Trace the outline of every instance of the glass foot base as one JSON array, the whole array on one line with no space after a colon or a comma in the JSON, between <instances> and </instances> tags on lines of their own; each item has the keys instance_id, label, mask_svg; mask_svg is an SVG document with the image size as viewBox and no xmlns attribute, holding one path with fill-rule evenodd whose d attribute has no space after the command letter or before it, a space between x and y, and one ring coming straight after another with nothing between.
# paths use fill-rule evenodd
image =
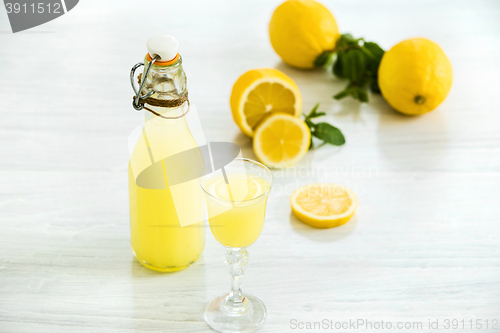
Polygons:
<instances>
[{"instance_id":1,"label":"glass foot base","mask_svg":"<svg viewBox=\"0 0 500 333\"><path fill-rule=\"evenodd\" d=\"M236 333L251 332L261 327L265 320L267 312L265 305L259 299L254 296L246 294L245 296L245 302L248 302L247 311L245 311L240 314L235 314L228 312L224 306L224 302L227 296L225 295L217 298L210 302L207 306L204 313L204 318L207 324L213 329L219 332L226 333Z\"/></svg>"}]
</instances>

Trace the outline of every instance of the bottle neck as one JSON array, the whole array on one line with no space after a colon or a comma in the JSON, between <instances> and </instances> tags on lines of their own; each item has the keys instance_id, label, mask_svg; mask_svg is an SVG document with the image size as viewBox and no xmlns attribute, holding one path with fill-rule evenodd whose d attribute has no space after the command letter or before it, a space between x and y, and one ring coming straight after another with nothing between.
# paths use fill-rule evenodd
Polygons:
<instances>
[{"instance_id":1,"label":"bottle neck","mask_svg":"<svg viewBox=\"0 0 500 333\"><path fill-rule=\"evenodd\" d=\"M144 72L143 75L143 79L145 79L144 86L142 92L144 94L154 90L155 92L151 97L162 100L173 100L181 98L187 93L187 78L182 66L182 58L180 55L177 61L170 65L164 66L153 64L146 78L144 78ZM147 55L144 60L145 70L149 64Z\"/></svg>"},{"instance_id":2,"label":"bottle neck","mask_svg":"<svg viewBox=\"0 0 500 333\"><path fill-rule=\"evenodd\" d=\"M178 60L168 66L159 65L153 63L146 78L143 72L144 84L142 94L146 94L154 90L154 94L150 97L159 100L170 101L185 98L187 91L187 78L182 66L182 58L179 54ZM189 106L187 102L177 107L157 107L149 105L147 107L160 114L167 117L179 117L186 113ZM165 119L147 111L145 113L145 122L154 121L154 123L164 125L169 125L181 123L186 123L185 117L181 117L177 119ZM144 60L145 70L150 63L147 54Z\"/></svg>"}]
</instances>

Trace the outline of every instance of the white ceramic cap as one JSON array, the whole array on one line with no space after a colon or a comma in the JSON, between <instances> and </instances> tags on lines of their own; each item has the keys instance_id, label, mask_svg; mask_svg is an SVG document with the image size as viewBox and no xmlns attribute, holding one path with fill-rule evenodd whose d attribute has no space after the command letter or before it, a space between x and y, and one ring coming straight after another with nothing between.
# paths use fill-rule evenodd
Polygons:
<instances>
[{"instance_id":1,"label":"white ceramic cap","mask_svg":"<svg viewBox=\"0 0 500 333\"><path fill-rule=\"evenodd\" d=\"M152 37L147 41L147 46L149 55L153 58L157 55L161 57L160 61L169 61L175 58L178 52L179 44L178 40L174 37L169 35L156 35Z\"/></svg>"}]
</instances>

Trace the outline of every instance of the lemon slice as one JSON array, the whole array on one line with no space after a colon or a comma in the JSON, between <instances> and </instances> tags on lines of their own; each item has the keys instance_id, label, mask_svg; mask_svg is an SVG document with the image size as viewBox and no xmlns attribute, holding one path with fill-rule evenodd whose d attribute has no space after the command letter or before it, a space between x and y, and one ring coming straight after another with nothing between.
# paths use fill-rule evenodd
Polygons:
<instances>
[{"instance_id":1,"label":"lemon slice","mask_svg":"<svg viewBox=\"0 0 500 333\"><path fill-rule=\"evenodd\" d=\"M330 228L339 226L347 223L354 213L357 207L357 198L353 191L341 185L327 183L325 184L318 184L316 183L303 186L295 190L292 194L290 200L293 214L301 221L311 226L318 228Z\"/></svg>"},{"instance_id":2,"label":"lemon slice","mask_svg":"<svg viewBox=\"0 0 500 333\"><path fill-rule=\"evenodd\" d=\"M255 129L264 118L272 113L279 112L299 117L301 113L302 103L302 98L299 90L295 82L283 73L275 69L255 69L247 72L240 77L234 85L231 93L230 102L233 118L236 123L245 134L252 137Z\"/></svg>"},{"instance_id":3,"label":"lemon slice","mask_svg":"<svg viewBox=\"0 0 500 333\"><path fill-rule=\"evenodd\" d=\"M293 165L301 159L308 151L311 137L310 131L305 122L298 118L285 113L275 113L264 119L255 130L253 145L254 152L258 159L264 164L270 167L280 167Z\"/></svg>"}]
</instances>

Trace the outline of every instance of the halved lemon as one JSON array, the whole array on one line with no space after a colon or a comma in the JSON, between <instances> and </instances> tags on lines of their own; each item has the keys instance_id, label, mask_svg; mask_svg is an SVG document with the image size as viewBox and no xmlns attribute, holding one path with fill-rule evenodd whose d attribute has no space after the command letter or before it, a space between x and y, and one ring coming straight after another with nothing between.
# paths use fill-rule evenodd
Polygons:
<instances>
[{"instance_id":1,"label":"halved lemon","mask_svg":"<svg viewBox=\"0 0 500 333\"><path fill-rule=\"evenodd\" d=\"M340 226L348 222L356 210L358 202L356 196L353 191L343 186L335 184L327 183L322 184L318 183L314 183L300 187L293 192L290 199L293 214L301 221L311 226L318 228L330 228Z\"/></svg>"},{"instance_id":2,"label":"halved lemon","mask_svg":"<svg viewBox=\"0 0 500 333\"><path fill-rule=\"evenodd\" d=\"M308 151L311 137L310 130L304 121L294 116L283 113L274 113L263 120L257 127L254 134L253 147L254 152L258 159L264 164L270 167L281 167L293 165L301 159Z\"/></svg>"},{"instance_id":3,"label":"halved lemon","mask_svg":"<svg viewBox=\"0 0 500 333\"><path fill-rule=\"evenodd\" d=\"M268 68L251 70L240 76L234 85L231 93L230 102L233 118L236 123L245 134L252 137L257 126L265 117L272 113L279 112L298 117L301 115L302 99L300 92L295 82L283 73L275 69Z\"/></svg>"}]
</instances>

